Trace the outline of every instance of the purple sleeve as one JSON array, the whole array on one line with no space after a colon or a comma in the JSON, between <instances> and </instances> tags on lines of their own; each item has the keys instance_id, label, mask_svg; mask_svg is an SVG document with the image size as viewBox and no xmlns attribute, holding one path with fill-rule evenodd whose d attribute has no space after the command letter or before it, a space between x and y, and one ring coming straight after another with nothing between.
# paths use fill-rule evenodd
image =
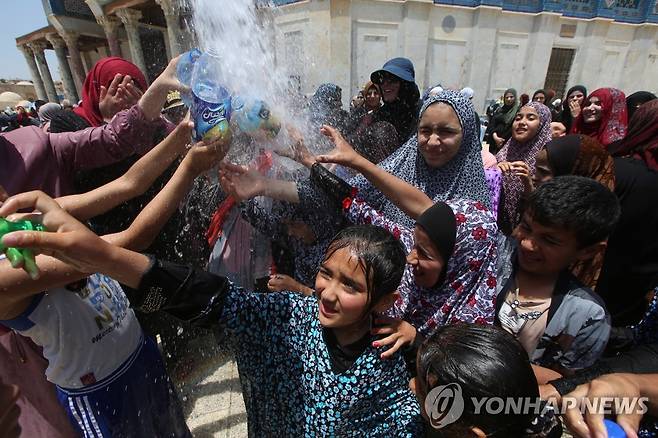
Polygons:
<instances>
[{"instance_id":1,"label":"purple sleeve","mask_svg":"<svg viewBox=\"0 0 658 438\"><path fill-rule=\"evenodd\" d=\"M73 171L98 168L117 162L134 154L144 154L154 146L153 141L155 130L161 125L161 121L147 121L139 105L135 105L131 108L120 112L105 126L89 128L80 131L64 133L49 134L49 142L54 155L61 165Z\"/></svg>"}]
</instances>

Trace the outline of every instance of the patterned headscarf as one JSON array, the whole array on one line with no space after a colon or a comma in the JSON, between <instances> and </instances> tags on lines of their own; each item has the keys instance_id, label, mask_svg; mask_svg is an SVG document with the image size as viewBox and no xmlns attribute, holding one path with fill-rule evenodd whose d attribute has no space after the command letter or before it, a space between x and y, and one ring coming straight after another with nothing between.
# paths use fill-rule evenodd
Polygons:
<instances>
[{"instance_id":1,"label":"patterned headscarf","mask_svg":"<svg viewBox=\"0 0 658 438\"><path fill-rule=\"evenodd\" d=\"M409 265L406 269L400 286L400 296L392 311L395 316L401 317L410 322L424 336L430 335L436 327L461 321L484 324L492 324L494 320L496 288L497 240L497 227L496 222L490 211L480 202L453 199L445 202L453 210L457 224L454 249L446 264L445 280L440 286L430 289L419 288L414 281L413 271Z\"/></svg>"},{"instance_id":2,"label":"patterned headscarf","mask_svg":"<svg viewBox=\"0 0 658 438\"><path fill-rule=\"evenodd\" d=\"M525 106L534 108L538 113L540 120L540 125L537 133L534 137L524 144L520 143L511 137L496 156L498 162L509 162L522 161L526 163L530 169L532 176L535 172L536 155L552 138L550 126L552 118L550 110L547 106L537 102L531 102ZM513 227L517 225L520 219L519 205L524 188L522 182L519 177L509 174L505 174L503 180L503 184L504 202L503 209L506 216L506 221Z\"/></svg>"},{"instance_id":3,"label":"patterned headscarf","mask_svg":"<svg viewBox=\"0 0 658 438\"><path fill-rule=\"evenodd\" d=\"M602 109L602 116L598 122L590 123L584 123L583 111L574 122L571 133L581 133L597 139L603 146L607 146L616 141L622 139L626 136L628 120L627 115L626 99L624 93L620 90L613 88L600 88L591 93L583 103L583 108L589 106L592 97L596 97L600 100Z\"/></svg>"},{"instance_id":4,"label":"patterned headscarf","mask_svg":"<svg viewBox=\"0 0 658 438\"><path fill-rule=\"evenodd\" d=\"M488 207L490 206L490 196L485 178L481 153L481 147L477 133L474 108L471 102L457 91L445 90L437 95L429 98L425 101L420 112L420 118L428 107L434 103L441 102L451 106L458 116L462 130L462 141L459 151L451 161L438 169L428 166L419 150L417 133L395 152L379 164L383 169L420 189L436 202L456 198L479 201ZM365 177L359 175L350 181L350 184L358 189L359 195L371 205L381 211L385 216L401 225L409 227L413 226L413 220L375 189Z\"/></svg>"},{"instance_id":5,"label":"patterned headscarf","mask_svg":"<svg viewBox=\"0 0 658 438\"><path fill-rule=\"evenodd\" d=\"M548 161L554 176L573 175L594 179L614 191L615 183L614 161L605 148L593 138L583 135L568 135L553 140L547 144L546 149ZM571 272L584 284L593 289L595 288L602 268L606 249L602 248L589 259L574 263L570 268Z\"/></svg>"},{"instance_id":6,"label":"patterned headscarf","mask_svg":"<svg viewBox=\"0 0 658 438\"><path fill-rule=\"evenodd\" d=\"M634 158L643 160L650 168L658 171L658 100L654 99L652 101L645 103L637 109L629 123L628 132L625 138L610 145L609 149L613 156L631 156Z\"/></svg>"}]
</instances>

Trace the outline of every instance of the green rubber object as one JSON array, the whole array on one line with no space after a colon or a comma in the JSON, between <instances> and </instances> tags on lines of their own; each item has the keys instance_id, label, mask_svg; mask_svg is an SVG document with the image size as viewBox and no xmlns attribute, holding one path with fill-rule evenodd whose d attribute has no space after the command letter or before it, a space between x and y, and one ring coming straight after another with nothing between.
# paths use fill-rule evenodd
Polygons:
<instances>
[{"instance_id":1,"label":"green rubber object","mask_svg":"<svg viewBox=\"0 0 658 438\"><path fill-rule=\"evenodd\" d=\"M39 272L35 260L34 255L31 250L27 249L13 248L6 248L1 242L2 237L6 234L17 231L45 231L45 228L42 224L28 220L10 221L0 217L0 252L4 252L12 267L17 268L23 267L32 278L37 278Z\"/></svg>"}]
</instances>

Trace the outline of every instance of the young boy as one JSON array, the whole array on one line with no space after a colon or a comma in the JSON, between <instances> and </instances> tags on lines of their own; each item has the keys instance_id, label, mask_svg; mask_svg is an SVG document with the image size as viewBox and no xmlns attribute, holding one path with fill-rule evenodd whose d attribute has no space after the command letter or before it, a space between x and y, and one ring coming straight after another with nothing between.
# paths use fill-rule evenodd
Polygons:
<instances>
[{"instance_id":1,"label":"young boy","mask_svg":"<svg viewBox=\"0 0 658 438\"><path fill-rule=\"evenodd\" d=\"M502 268L498 279L500 288L497 301L496 321L521 342L534 364L566 374L591 365L604 351L610 332L610 318L600 297L583 285L567 269L575 262L589 259L606 245L606 240L621 215L617 197L608 189L594 180L573 176L562 176L542 184L530 197L521 222L513 232L517 247L511 258Z\"/></svg>"}]
</instances>

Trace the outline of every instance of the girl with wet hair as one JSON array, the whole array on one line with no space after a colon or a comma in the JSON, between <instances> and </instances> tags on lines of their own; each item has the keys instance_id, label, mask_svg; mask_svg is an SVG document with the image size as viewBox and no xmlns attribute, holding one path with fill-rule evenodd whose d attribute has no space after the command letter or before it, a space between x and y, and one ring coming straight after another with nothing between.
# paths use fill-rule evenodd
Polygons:
<instances>
[{"instance_id":1,"label":"girl with wet hair","mask_svg":"<svg viewBox=\"0 0 658 438\"><path fill-rule=\"evenodd\" d=\"M0 216L11 214L12 206L20 208L38 208L48 229L57 232L12 236L19 239L37 237L39 242L28 243L86 272L101 272L134 289L126 291L132 306L146 312L161 310L202 327L226 330L236 356L247 411L249 436L367 436L371 437L420 436L423 428L418 403L408 386L409 377L403 357L399 353L386 362L380 359L381 350L373 345L371 326L374 317L389 308L396 298L396 291L405 268L405 254L402 245L387 230L369 225L346 228L334 238L323 258L315 282L315 296L304 296L296 293L262 294L249 292L235 286L226 278L180 265L160 261L113 245L100 238L63 211L56 202L44 195L25 194L16 196L0 207ZM22 244L6 234L2 243L21 248ZM44 248L68 248L61 251Z\"/></svg>"}]
</instances>

